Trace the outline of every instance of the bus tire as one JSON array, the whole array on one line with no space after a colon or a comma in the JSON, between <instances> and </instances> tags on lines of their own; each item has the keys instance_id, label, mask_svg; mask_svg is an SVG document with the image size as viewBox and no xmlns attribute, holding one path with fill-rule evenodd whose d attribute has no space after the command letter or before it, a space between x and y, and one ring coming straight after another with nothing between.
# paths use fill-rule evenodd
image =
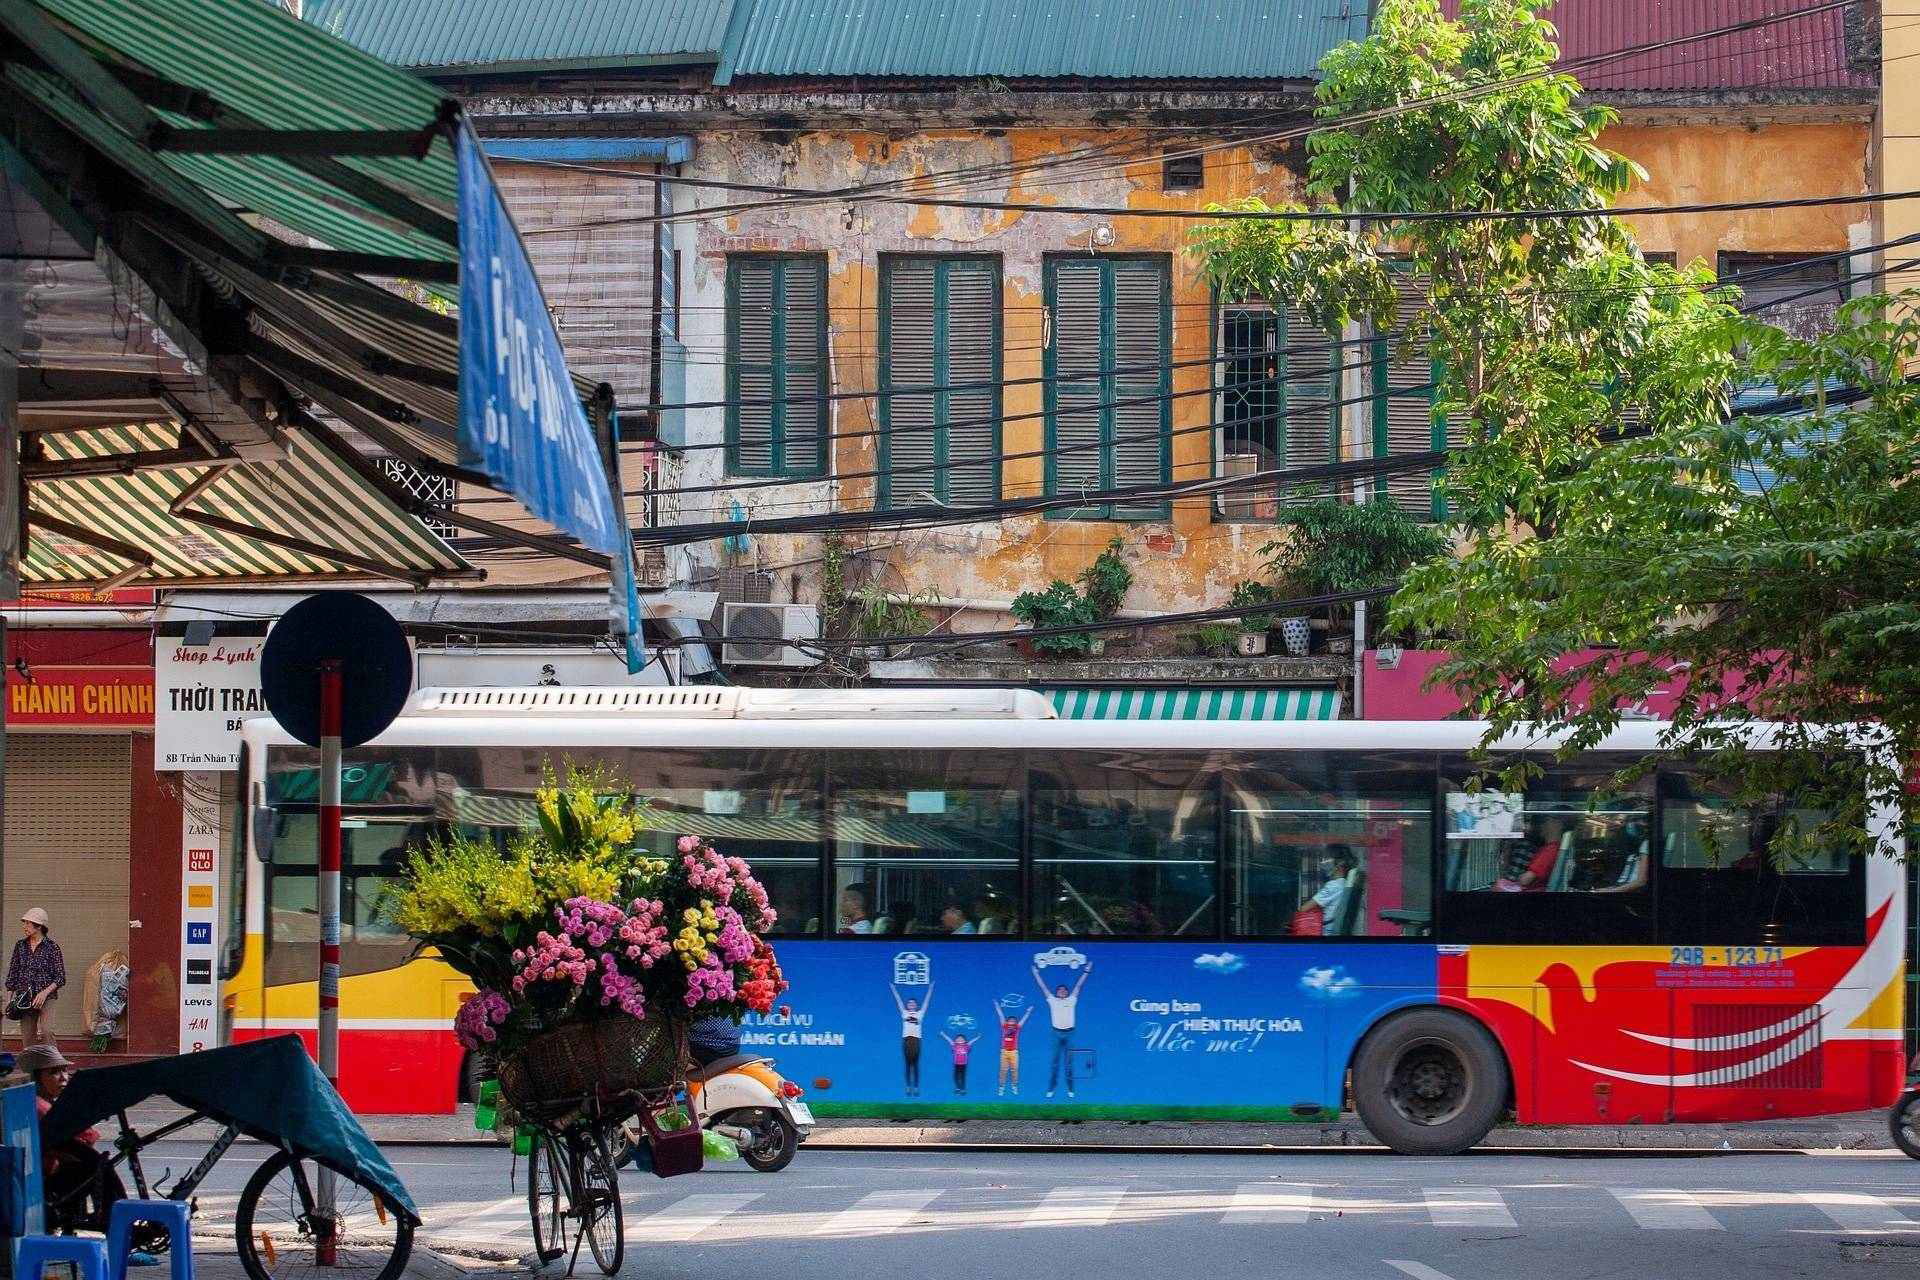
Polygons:
<instances>
[{"instance_id":1,"label":"bus tire","mask_svg":"<svg viewBox=\"0 0 1920 1280\"><path fill-rule=\"evenodd\" d=\"M1354 1103L1367 1130L1396 1153L1411 1155L1455 1155L1478 1144L1504 1113L1510 1093L1510 1071L1496 1040L1478 1021L1457 1012L1424 1007L1394 1015L1370 1030L1356 1052L1353 1070Z\"/></svg>"}]
</instances>

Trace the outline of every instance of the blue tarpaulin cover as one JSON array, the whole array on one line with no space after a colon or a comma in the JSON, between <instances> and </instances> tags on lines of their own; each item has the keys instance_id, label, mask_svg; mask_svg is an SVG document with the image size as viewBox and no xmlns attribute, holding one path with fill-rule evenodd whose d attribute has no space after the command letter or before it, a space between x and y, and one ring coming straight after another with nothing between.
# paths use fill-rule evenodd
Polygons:
<instances>
[{"instance_id":1,"label":"blue tarpaulin cover","mask_svg":"<svg viewBox=\"0 0 1920 1280\"><path fill-rule=\"evenodd\" d=\"M42 1122L44 1141L58 1143L151 1097L163 1096L258 1140L314 1160L342 1174L360 1178L382 1191L417 1224L419 1213L395 1171L294 1035L288 1035L140 1063L78 1070Z\"/></svg>"}]
</instances>

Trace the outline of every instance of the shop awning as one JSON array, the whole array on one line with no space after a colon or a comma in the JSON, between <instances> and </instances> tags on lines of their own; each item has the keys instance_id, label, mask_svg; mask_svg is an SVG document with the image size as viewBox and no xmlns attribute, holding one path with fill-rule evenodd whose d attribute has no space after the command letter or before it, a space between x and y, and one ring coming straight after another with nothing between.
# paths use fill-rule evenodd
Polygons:
<instances>
[{"instance_id":1,"label":"shop awning","mask_svg":"<svg viewBox=\"0 0 1920 1280\"><path fill-rule=\"evenodd\" d=\"M1334 720L1340 717L1340 696L1338 691L1319 689L1197 689L1134 687L1126 688L1070 688L1047 691L1061 719L1096 720L1233 721Z\"/></svg>"},{"instance_id":2,"label":"shop awning","mask_svg":"<svg viewBox=\"0 0 1920 1280\"><path fill-rule=\"evenodd\" d=\"M281 458L209 457L181 426L165 422L39 435L42 460L29 464L28 543L23 568L26 580L43 583L94 583L134 574L143 584L174 585L242 580L322 579L371 573L410 579L420 587L435 579L472 575L472 566L394 500L371 476L306 433L287 433ZM138 461L165 459L171 469L138 470Z\"/></svg>"}]
</instances>

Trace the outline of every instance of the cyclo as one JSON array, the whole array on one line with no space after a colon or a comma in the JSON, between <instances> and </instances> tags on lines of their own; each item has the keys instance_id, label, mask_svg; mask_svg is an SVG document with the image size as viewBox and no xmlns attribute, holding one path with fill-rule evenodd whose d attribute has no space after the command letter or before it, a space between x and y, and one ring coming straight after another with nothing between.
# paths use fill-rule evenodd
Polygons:
<instances>
[{"instance_id":1,"label":"cyclo","mask_svg":"<svg viewBox=\"0 0 1920 1280\"><path fill-rule=\"evenodd\" d=\"M414 1203L390 1164L310 1058L297 1037L289 1035L134 1064L90 1069L77 1073L41 1122L43 1142L60 1143L112 1118L120 1127L111 1164L131 1174L132 1195L177 1200L197 1209L193 1193L243 1134L273 1149L240 1192L234 1226L240 1260L251 1280L284 1280L320 1265L349 1267L369 1280L397 1280L408 1262L420 1218ZM140 1153L204 1120L222 1126L206 1153L188 1170L164 1186L149 1178ZM140 1133L128 1116L132 1107L158 1096L185 1108L187 1114ZM48 1203L49 1226L56 1231L72 1229L72 1206Z\"/></svg>"}]
</instances>

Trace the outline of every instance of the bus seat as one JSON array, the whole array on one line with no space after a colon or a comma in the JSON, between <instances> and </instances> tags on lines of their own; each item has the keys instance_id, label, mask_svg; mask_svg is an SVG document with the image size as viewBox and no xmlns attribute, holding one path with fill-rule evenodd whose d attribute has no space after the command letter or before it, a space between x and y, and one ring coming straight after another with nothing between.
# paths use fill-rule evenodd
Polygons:
<instances>
[{"instance_id":1,"label":"bus seat","mask_svg":"<svg viewBox=\"0 0 1920 1280\"><path fill-rule=\"evenodd\" d=\"M1569 831L1563 834L1553 867L1547 878L1545 889L1549 892L1565 892L1569 889L1575 864L1573 832Z\"/></svg>"},{"instance_id":2,"label":"bus seat","mask_svg":"<svg viewBox=\"0 0 1920 1280\"><path fill-rule=\"evenodd\" d=\"M1348 874L1346 890L1341 900L1338 917L1325 931L1328 935L1341 936L1353 936L1364 917L1362 907L1365 892L1367 875L1365 866L1357 866Z\"/></svg>"}]
</instances>

